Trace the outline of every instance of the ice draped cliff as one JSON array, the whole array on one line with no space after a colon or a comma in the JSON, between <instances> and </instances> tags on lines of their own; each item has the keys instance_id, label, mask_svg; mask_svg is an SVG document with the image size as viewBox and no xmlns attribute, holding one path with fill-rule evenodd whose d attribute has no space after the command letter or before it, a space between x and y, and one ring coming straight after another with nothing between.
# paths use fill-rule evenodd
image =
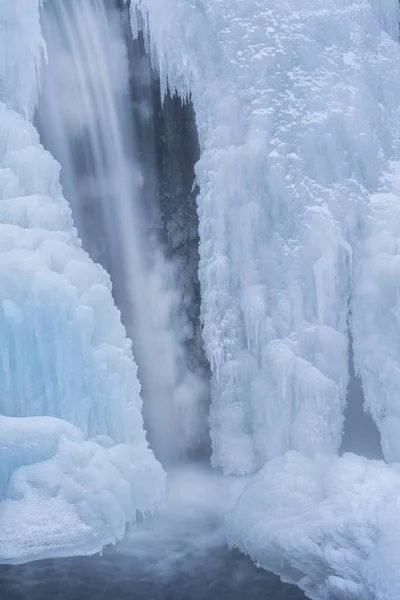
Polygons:
<instances>
[{"instance_id":1,"label":"ice draped cliff","mask_svg":"<svg viewBox=\"0 0 400 600\"><path fill-rule=\"evenodd\" d=\"M348 328L354 336L355 364L363 379L366 402L381 430L384 453L390 459L400 458L400 451L395 451L397 371L395 354L399 332L395 277L384 277L396 267L395 217L389 204L396 203L395 163L399 153L398 12L397 1L278 1L186 2L143 0L131 4L133 29L148 28L149 48L164 84L193 99L202 155L196 167L199 197L203 337L213 373L210 421L214 464L230 474L251 472L269 459L293 448L307 455L339 451L348 376ZM377 355L384 346L387 359L384 370Z\"/></svg>"},{"instance_id":2,"label":"ice draped cliff","mask_svg":"<svg viewBox=\"0 0 400 600\"><path fill-rule=\"evenodd\" d=\"M229 475L258 472L227 519L229 543L249 554L259 565L300 586L313 599L397 600L400 596L397 516L399 508L400 344L400 83L399 8L396 0L130 0L129 5L133 38L142 33L164 95L173 90L194 104L201 156L197 164L201 305L204 347L212 370L210 422L213 465ZM0 421L0 561L19 561L50 555L89 553L122 536L126 523L162 504L164 473L147 446L141 414L140 387L130 345L113 302L109 277L83 250L59 182L59 165L41 145L31 121L37 104L46 45L42 37L39 0L0 0ZM343 433L349 370L349 337L353 340L355 370L362 380L366 408L380 432L383 455L389 464L350 455L338 456Z\"/></svg>"},{"instance_id":3,"label":"ice draped cliff","mask_svg":"<svg viewBox=\"0 0 400 600\"><path fill-rule=\"evenodd\" d=\"M362 378L365 406L379 428L384 458L399 462L399 303L398 286L399 268L400 48L398 42L399 10L397 0L322 0L220 1L206 2L143 0L131 3L133 33L147 31L148 48L165 87L193 99L201 151L197 169L203 335L213 374L210 422L213 451L212 462L226 473L248 473L267 463L244 493L228 519L228 541L250 555L259 565L302 587L310 598L397 599L400 594L396 546L400 536L396 523L399 476L398 466L351 456L323 458L338 452L342 436L349 371L348 360L349 335L353 340L355 370Z\"/></svg>"}]
</instances>

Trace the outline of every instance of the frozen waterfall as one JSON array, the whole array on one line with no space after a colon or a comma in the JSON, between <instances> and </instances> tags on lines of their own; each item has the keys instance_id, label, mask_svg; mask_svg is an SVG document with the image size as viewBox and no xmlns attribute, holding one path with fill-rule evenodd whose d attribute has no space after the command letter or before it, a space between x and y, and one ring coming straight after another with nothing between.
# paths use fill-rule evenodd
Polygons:
<instances>
[{"instance_id":1,"label":"frozen waterfall","mask_svg":"<svg viewBox=\"0 0 400 600\"><path fill-rule=\"evenodd\" d=\"M131 2L133 36L145 29L148 49L164 86L193 99L201 151L197 165L203 336L213 374L210 419L214 466L222 467L225 473L248 473L261 468L228 518L230 543L250 555L260 565L279 574L284 581L294 581L312 598L398 599L400 587L396 557L400 537L396 523L398 487L399 363L398 276L400 120L400 83L399 8L397 0L225 1L138 0ZM350 376L361 377L365 408L379 430L383 455L392 465L347 454L337 457L343 435L345 411ZM354 341L354 372L348 355L350 338Z\"/></svg>"},{"instance_id":2,"label":"frozen waterfall","mask_svg":"<svg viewBox=\"0 0 400 600\"><path fill-rule=\"evenodd\" d=\"M337 453L342 440L348 380L349 326L354 339L354 365L362 380L366 405L381 432L384 455L391 460L400 458L397 448L397 369L393 355L398 333L394 279L383 275L395 266L395 211L389 208L397 196L396 169L399 123L397 72L398 68L398 3L394 0L314 1L305 3L288 0L214 2L193 3L170 0L141 0L131 3L133 36L144 27L153 61L165 86L193 99L202 155L196 166L199 198L203 339L213 373L210 419L214 466L221 466L225 473L248 473L290 449L312 457L316 452ZM378 354L389 351L389 358L382 370ZM379 312L385 304L387 317L379 319Z\"/></svg>"},{"instance_id":3,"label":"frozen waterfall","mask_svg":"<svg viewBox=\"0 0 400 600\"><path fill-rule=\"evenodd\" d=\"M397 0L15 0L0 0L0 407L0 562L22 562L36 558L93 553L123 537L127 525L164 506L166 467L204 445L210 428L213 466L232 476L254 476L227 517L228 542L286 581L295 582L312 599L397 600L400 596L398 553L400 385L400 210L400 81L399 6ZM185 158L173 146L174 134L194 146L190 131L195 131L196 148ZM207 366L211 367L211 404L208 410ZM172 124L166 122L172 106L180 111ZM187 174L177 176L186 159Z\"/></svg>"}]
</instances>

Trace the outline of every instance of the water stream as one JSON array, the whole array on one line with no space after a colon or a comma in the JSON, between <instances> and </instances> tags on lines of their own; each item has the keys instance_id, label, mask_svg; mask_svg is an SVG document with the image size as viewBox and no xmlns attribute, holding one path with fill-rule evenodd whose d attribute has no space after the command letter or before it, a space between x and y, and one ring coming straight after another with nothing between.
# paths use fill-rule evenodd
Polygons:
<instances>
[{"instance_id":1,"label":"water stream","mask_svg":"<svg viewBox=\"0 0 400 600\"><path fill-rule=\"evenodd\" d=\"M121 12L114 3L104 0L53 0L45 4L42 20L48 55L37 119L42 141L62 165L61 178L65 194L71 205L76 226L85 248L93 259L103 264L111 275L114 296L133 344L134 354L138 365L149 440L158 458L165 464L173 462L188 448L196 446L204 432L205 412L203 407L206 387L196 373L188 368L185 353L185 341L191 334L191 325L185 311L181 309L183 291L178 284L178 276L173 261L167 260L160 236L161 224L160 209L157 195L154 151L142 152L145 140L138 141L138 127L133 112L145 123L151 109L143 92L151 85L150 65L138 57L133 65L128 62L128 50ZM135 70L136 97L143 100L132 107L130 69ZM152 136L153 130L148 126L148 137ZM150 139L146 148L152 148Z\"/></svg>"}]
</instances>

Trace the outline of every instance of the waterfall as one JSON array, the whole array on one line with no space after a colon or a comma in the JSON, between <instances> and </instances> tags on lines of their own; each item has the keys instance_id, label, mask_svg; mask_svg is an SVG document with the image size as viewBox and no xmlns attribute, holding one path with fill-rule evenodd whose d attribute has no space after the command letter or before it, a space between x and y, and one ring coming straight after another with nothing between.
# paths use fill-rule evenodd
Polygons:
<instances>
[{"instance_id":1,"label":"waterfall","mask_svg":"<svg viewBox=\"0 0 400 600\"><path fill-rule=\"evenodd\" d=\"M111 275L114 297L121 311L124 324L132 341L134 354L138 364L148 438L157 457L165 464L175 461L187 450L199 445L205 428L204 386L200 377L188 367L185 355L185 344L191 333L191 322L182 307L182 294L173 260L167 259L161 240L160 210L155 189L154 160L147 164L142 163L130 89L130 68L136 68L134 82L150 86L151 78L150 67L144 68L145 61L130 64L121 13L116 4L101 0L52 0L45 4L42 16L42 27L47 46L48 62L43 74L43 85L36 119L43 144L61 163L61 179L65 195L71 204L74 220L84 247L93 259L102 263ZM135 109L145 116L152 108L143 104Z\"/></svg>"}]
</instances>

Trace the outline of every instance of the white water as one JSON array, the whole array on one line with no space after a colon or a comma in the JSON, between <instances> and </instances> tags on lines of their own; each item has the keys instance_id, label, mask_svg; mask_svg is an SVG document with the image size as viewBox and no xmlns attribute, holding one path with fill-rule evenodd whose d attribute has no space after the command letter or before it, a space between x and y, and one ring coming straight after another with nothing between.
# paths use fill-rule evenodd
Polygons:
<instances>
[{"instance_id":1,"label":"white water","mask_svg":"<svg viewBox=\"0 0 400 600\"><path fill-rule=\"evenodd\" d=\"M65 194L71 205L75 222L85 247L95 260L100 260L111 272L116 300L122 311L124 323L132 340L143 392L145 417L151 443L156 455L165 463L173 461L187 448L196 444L203 427L201 404L203 388L196 376L188 371L185 364L184 347L187 323L179 312L180 293L175 284L174 266L166 262L161 246L150 228L156 204L144 206L143 181L135 145L135 131L129 93L129 70L126 45L119 11L104 0L53 0L46 4L41 20L48 51L48 65L44 72L44 79L38 114L40 131L45 144L62 165L61 176Z\"/></svg>"}]
</instances>

